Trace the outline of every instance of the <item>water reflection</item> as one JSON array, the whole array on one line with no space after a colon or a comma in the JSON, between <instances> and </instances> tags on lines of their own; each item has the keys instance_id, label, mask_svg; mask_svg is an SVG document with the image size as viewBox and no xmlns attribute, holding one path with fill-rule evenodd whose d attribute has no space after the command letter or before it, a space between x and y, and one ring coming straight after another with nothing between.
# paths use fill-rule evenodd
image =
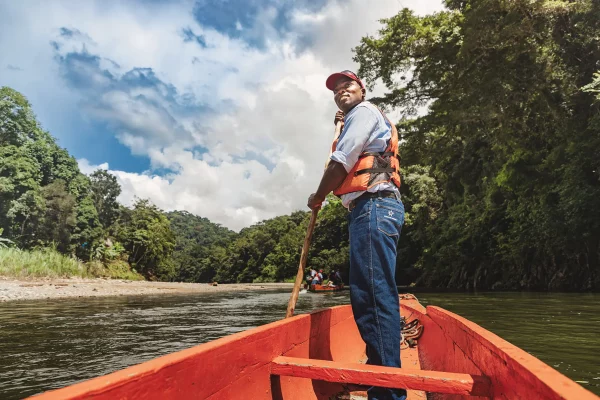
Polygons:
<instances>
[{"instance_id":1,"label":"water reflection","mask_svg":"<svg viewBox=\"0 0 600 400\"><path fill-rule=\"evenodd\" d=\"M0 303L0 399L16 399L114 371L140 362L280 319L284 316L289 292L240 292L232 293L122 297ZM600 296L589 294L551 294L517 293L467 294L462 293L440 294L423 293L418 295L423 305L434 304L446 308L478 323L545 361L573 379L590 382L582 385L600 394L600 344L597 334L600 330ZM301 313L349 302L348 292L324 294L305 293L299 297L297 312Z\"/></svg>"}]
</instances>

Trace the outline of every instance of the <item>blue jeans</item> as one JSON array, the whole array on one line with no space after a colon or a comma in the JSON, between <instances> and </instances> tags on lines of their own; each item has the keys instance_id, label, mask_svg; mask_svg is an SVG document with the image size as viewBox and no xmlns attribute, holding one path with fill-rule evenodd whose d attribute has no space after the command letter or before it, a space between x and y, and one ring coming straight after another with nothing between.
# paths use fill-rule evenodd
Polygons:
<instances>
[{"instance_id":1,"label":"blue jeans","mask_svg":"<svg viewBox=\"0 0 600 400\"><path fill-rule=\"evenodd\" d=\"M350 253L350 270L349 277L351 304L355 320L362 338L367 346L368 364L395 367L401 367L400 354L400 323L399 300L395 277L397 246L404 219L404 207L401 201L391 198L360 199L349 215ZM406 391L402 389L395 390L377 387L373 387L368 390L368 399L373 400L406 400Z\"/></svg>"}]
</instances>

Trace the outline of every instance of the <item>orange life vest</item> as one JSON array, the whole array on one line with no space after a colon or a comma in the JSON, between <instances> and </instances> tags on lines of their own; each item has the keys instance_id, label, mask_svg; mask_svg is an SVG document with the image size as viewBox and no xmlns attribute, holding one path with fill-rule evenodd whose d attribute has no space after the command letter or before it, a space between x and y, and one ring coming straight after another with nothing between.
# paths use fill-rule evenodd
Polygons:
<instances>
[{"instance_id":1,"label":"orange life vest","mask_svg":"<svg viewBox=\"0 0 600 400\"><path fill-rule=\"evenodd\" d=\"M398 133L396 128L380 110L382 114L391 127L391 137L384 152L363 152L356 163L340 186L332 192L338 197L348 193L367 190L375 185L386 182L392 182L399 188L401 184L399 172L400 170L400 164L398 156ZM338 139L335 139L332 145L332 152L336 150Z\"/></svg>"}]
</instances>

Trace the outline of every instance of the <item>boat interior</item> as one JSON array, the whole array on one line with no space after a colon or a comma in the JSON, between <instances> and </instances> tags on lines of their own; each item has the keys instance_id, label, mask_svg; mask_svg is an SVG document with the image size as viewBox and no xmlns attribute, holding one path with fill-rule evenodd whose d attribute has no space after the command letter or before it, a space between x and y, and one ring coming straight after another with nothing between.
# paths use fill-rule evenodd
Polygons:
<instances>
[{"instance_id":1,"label":"boat interior","mask_svg":"<svg viewBox=\"0 0 600 400\"><path fill-rule=\"evenodd\" d=\"M365 365L365 346L359 334L349 305L335 307L296 316L232 335L136 365L114 373L36 396L36 400L79 399L254 399L299 400L314 399L325 400L366 398L366 387L377 386L408 389L409 400L432 399L598 399L594 395L529 354L466 319L437 307L423 307L414 297L401 295L401 315L409 322L417 319L423 333L410 345L401 350L402 368Z\"/></svg>"}]
</instances>

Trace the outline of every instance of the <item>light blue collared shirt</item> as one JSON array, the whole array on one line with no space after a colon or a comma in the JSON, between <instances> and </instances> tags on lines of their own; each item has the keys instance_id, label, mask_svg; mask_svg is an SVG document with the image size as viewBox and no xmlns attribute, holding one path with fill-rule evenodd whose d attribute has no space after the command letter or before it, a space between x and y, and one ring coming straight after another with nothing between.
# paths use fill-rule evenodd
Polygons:
<instances>
[{"instance_id":1,"label":"light blue collared shirt","mask_svg":"<svg viewBox=\"0 0 600 400\"><path fill-rule=\"evenodd\" d=\"M344 119L344 127L341 133L335 150L331 156L331 160L341 163L348 172L352 169L363 152L382 152L386 150L388 142L391 138L391 126L387 121L379 110L374 105L367 101L363 101L350 110ZM395 192L398 199L400 199L400 194L398 189L393 182L383 182L368 189L368 192L376 192L385 190ZM359 191L341 195L342 204L348 208L351 201L362 195L366 191Z\"/></svg>"}]
</instances>

